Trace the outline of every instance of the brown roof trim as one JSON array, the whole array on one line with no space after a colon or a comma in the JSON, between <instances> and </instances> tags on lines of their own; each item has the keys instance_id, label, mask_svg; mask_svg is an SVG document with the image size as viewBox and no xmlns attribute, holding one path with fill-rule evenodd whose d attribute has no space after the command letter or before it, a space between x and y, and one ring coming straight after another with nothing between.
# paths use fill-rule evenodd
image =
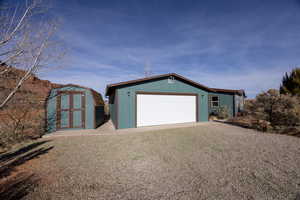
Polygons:
<instances>
[{"instance_id":1,"label":"brown roof trim","mask_svg":"<svg viewBox=\"0 0 300 200\"><path fill-rule=\"evenodd\" d=\"M212 89L216 92L228 93L232 93L241 95L246 96L245 93L245 91L241 89L242 90L238 90L226 89L214 88L210 88Z\"/></svg>"},{"instance_id":2,"label":"brown roof trim","mask_svg":"<svg viewBox=\"0 0 300 200\"><path fill-rule=\"evenodd\" d=\"M75 84L66 84L62 85L54 87L55 89L67 87L78 87L90 90L94 90L91 88L90 88L83 86Z\"/></svg>"},{"instance_id":3,"label":"brown roof trim","mask_svg":"<svg viewBox=\"0 0 300 200\"><path fill-rule=\"evenodd\" d=\"M175 77L184 81L199 88L212 92L214 92L214 90L208 87L193 81L175 73L167 73L169 74L165 74L148 77L139 79L122 82L111 84L107 85L106 90L105 96L106 95L108 97L111 91L112 90L117 87L125 86L131 84L137 83L154 80L156 79L165 78L171 76Z\"/></svg>"},{"instance_id":4,"label":"brown roof trim","mask_svg":"<svg viewBox=\"0 0 300 200\"><path fill-rule=\"evenodd\" d=\"M142 82L149 81L157 79L164 78L171 76L175 77L188 83L202 89L206 90L210 92L218 92L234 94L242 95L246 97L245 92L244 90L238 90L226 89L214 88L210 88L208 87L191 80L184 77L175 73L169 73L167 74L158 75L144 78L143 78L127 81L111 84L107 85L105 95L108 96L109 96L110 93L114 88L128 85Z\"/></svg>"},{"instance_id":5,"label":"brown roof trim","mask_svg":"<svg viewBox=\"0 0 300 200\"><path fill-rule=\"evenodd\" d=\"M100 105L104 105L104 101L101 94L95 91L94 89L79 85L73 84L65 84L67 85L62 85L55 87L53 87L53 89L57 89L67 87L77 87L89 90L91 91L94 101L94 102L96 106Z\"/></svg>"}]
</instances>

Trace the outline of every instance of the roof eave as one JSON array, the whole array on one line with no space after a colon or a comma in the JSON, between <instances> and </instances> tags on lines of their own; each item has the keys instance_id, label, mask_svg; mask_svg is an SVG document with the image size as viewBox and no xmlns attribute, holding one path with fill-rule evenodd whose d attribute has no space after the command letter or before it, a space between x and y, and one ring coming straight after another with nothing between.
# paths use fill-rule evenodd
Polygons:
<instances>
[{"instance_id":1,"label":"roof eave","mask_svg":"<svg viewBox=\"0 0 300 200\"><path fill-rule=\"evenodd\" d=\"M133 80L122 82L111 84L107 85L106 89L105 96L109 96L113 88L117 88L122 86L131 84L138 83L146 81L154 80L156 79L163 78L171 76L177 77L177 78L187 82L190 84L202 89L210 92L214 92L214 90L208 87L193 81L175 73L169 73L167 74L159 75L150 77Z\"/></svg>"}]
</instances>

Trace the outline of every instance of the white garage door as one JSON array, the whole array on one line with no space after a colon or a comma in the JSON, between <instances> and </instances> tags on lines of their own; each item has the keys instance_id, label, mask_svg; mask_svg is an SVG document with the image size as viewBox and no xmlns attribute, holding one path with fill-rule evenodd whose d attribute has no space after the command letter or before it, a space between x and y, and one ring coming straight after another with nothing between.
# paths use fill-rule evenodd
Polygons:
<instances>
[{"instance_id":1,"label":"white garage door","mask_svg":"<svg viewBox=\"0 0 300 200\"><path fill-rule=\"evenodd\" d=\"M175 95L153 94L137 94L137 127L146 126L166 124L182 123L189 122L196 122L196 113L197 115L196 108L197 110L196 101L196 95Z\"/></svg>"}]
</instances>

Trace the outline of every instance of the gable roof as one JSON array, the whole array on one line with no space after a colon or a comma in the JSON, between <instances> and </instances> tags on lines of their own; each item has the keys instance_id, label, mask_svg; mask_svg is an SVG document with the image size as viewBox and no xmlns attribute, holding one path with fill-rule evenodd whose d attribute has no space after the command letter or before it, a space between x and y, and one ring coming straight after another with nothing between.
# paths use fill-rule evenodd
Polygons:
<instances>
[{"instance_id":1,"label":"gable roof","mask_svg":"<svg viewBox=\"0 0 300 200\"><path fill-rule=\"evenodd\" d=\"M177 78L177 79L199 88L203 89L207 91L212 91L211 89L206 86L203 85L193 81L175 73L167 73L169 74L164 74L160 75L152 76L144 78L138 79L122 82L111 84L107 85L105 95L108 96L115 88L120 87L131 85L131 84L142 83L159 79L166 78L172 76Z\"/></svg>"},{"instance_id":2,"label":"gable roof","mask_svg":"<svg viewBox=\"0 0 300 200\"><path fill-rule=\"evenodd\" d=\"M86 87L74 84L67 84L65 85L61 85L57 87L52 88L55 89L57 89L67 87L76 87L86 89L91 91L94 101L95 106L104 105L104 101L101 94L97 92L91 88Z\"/></svg>"},{"instance_id":3,"label":"gable roof","mask_svg":"<svg viewBox=\"0 0 300 200\"><path fill-rule=\"evenodd\" d=\"M172 76L182 81L201 89L205 90L209 92L218 92L234 94L243 95L245 96L245 94L244 90L232 90L226 89L210 88L204 85L198 83L182 76L175 73L167 73L169 74L164 74L138 79L127 81L111 84L107 85L106 89L105 96L109 96L116 88L130 86L128 85L135 84L144 83L144 82L156 80L170 77L171 76Z\"/></svg>"}]
</instances>

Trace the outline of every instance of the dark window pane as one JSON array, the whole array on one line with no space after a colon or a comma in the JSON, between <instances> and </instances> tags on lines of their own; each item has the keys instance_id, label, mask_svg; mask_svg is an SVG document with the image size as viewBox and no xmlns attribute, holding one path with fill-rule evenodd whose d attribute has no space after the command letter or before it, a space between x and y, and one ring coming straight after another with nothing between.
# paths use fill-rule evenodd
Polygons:
<instances>
[{"instance_id":1,"label":"dark window pane","mask_svg":"<svg viewBox=\"0 0 300 200\"><path fill-rule=\"evenodd\" d=\"M213 107L218 107L219 105L219 103L217 102L212 102Z\"/></svg>"},{"instance_id":2,"label":"dark window pane","mask_svg":"<svg viewBox=\"0 0 300 200\"><path fill-rule=\"evenodd\" d=\"M218 101L219 100L218 96L213 96L212 99L212 101Z\"/></svg>"}]
</instances>

